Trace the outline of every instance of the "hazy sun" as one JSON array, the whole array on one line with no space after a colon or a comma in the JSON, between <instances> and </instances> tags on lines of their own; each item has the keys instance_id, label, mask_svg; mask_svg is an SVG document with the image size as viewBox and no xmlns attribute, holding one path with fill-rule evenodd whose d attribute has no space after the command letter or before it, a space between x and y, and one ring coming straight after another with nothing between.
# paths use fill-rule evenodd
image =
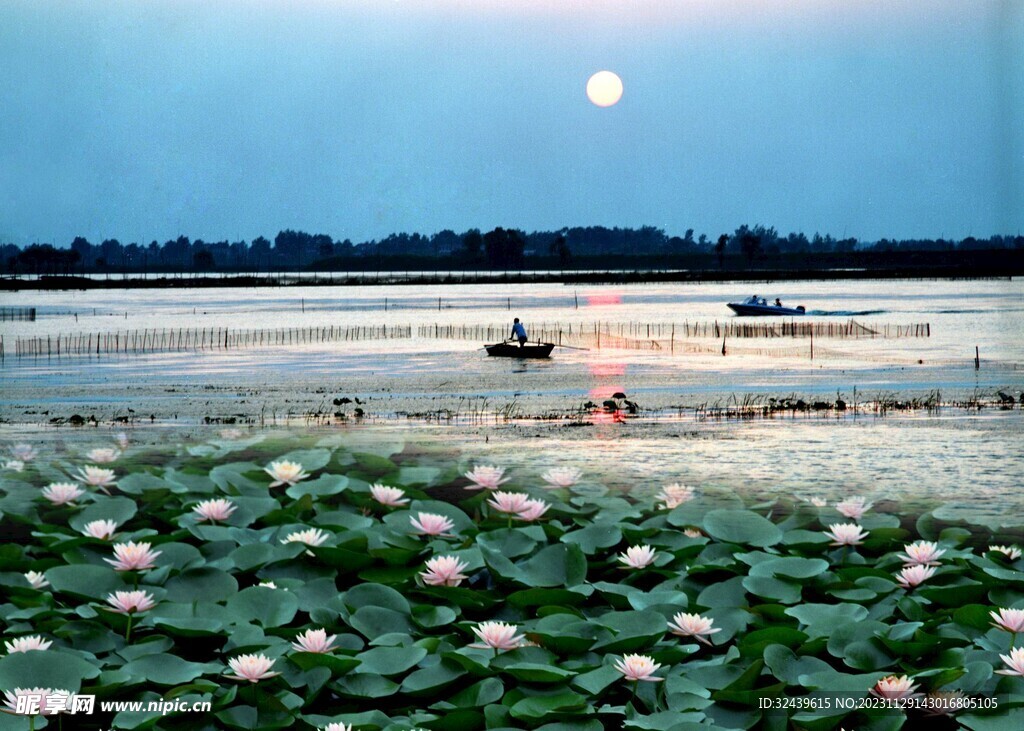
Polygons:
<instances>
[{"instance_id":1,"label":"hazy sun","mask_svg":"<svg viewBox=\"0 0 1024 731\"><path fill-rule=\"evenodd\" d=\"M614 72L603 70L592 75L589 79L586 86L586 94L592 103L600 107L610 107L617 103L621 98L623 91L623 85L621 80Z\"/></svg>"}]
</instances>

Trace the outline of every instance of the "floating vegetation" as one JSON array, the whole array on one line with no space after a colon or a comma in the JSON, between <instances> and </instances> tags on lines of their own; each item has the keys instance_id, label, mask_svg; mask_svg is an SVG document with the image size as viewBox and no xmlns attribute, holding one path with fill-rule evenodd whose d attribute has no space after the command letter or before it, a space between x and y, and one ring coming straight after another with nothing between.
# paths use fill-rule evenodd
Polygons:
<instances>
[{"instance_id":1,"label":"floating vegetation","mask_svg":"<svg viewBox=\"0 0 1024 731\"><path fill-rule=\"evenodd\" d=\"M7 539L0 553L0 624L9 652L0 659L0 690L41 687L97 696L102 702L173 698L211 705L207 714L99 710L89 721L118 728L314 729L342 723L358 730L536 728L576 730L706 728L908 728L937 723L974 729L1013 728L1024 712L1024 670L1017 635L1024 630L1024 566L1021 528L984 528L952 506L935 505L911 514L903 503L849 499L830 505L812 495L745 499L734 490L655 484L638 474L631 493L611 492L596 476L546 463L525 474L475 462L445 445L419 445L374 429L310 438L228 428L209 441L134 448L126 436L102 451L16 443L9 450L18 463L0 472L0 531ZM764 407L760 401L737 399L732 407Z\"/></svg>"}]
</instances>

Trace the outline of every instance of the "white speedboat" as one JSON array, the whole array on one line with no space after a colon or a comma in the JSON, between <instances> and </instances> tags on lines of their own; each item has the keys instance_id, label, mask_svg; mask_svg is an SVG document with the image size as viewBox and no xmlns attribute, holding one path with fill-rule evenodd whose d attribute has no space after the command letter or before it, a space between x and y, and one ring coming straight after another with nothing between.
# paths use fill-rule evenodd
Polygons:
<instances>
[{"instance_id":1,"label":"white speedboat","mask_svg":"<svg viewBox=\"0 0 1024 731\"><path fill-rule=\"evenodd\" d=\"M740 316L802 316L806 314L805 308L801 305L794 308L783 306L780 300L776 299L774 304L769 304L766 300L755 295L742 302L727 303L727 306Z\"/></svg>"}]
</instances>

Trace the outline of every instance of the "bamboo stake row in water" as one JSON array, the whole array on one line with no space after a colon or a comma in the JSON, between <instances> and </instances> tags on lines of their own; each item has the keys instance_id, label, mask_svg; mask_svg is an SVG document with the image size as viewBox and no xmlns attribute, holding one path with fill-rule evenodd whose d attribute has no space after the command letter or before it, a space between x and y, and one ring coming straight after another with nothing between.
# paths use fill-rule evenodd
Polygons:
<instances>
[{"instance_id":1,"label":"bamboo stake row in water","mask_svg":"<svg viewBox=\"0 0 1024 731\"><path fill-rule=\"evenodd\" d=\"M580 339L621 338L640 341L672 341L693 338L781 338L882 339L930 337L930 323L916 323L904 325L887 323L867 325L852 320L845 322L832 322L796 321L747 323L710 321L674 323L602 322L563 325L543 323L529 326L528 330L531 340L559 343ZM449 339L494 341L509 338L510 327L506 325L449 325L435 324L418 327L419 337Z\"/></svg>"},{"instance_id":2,"label":"bamboo stake row in water","mask_svg":"<svg viewBox=\"0 0 1024 731\"><path fill-rule=\"evenodd\" d=\"M62 334L54 336L27 338L18 338L15 342L15 356L56 357L75 355L97 355L119 353L142 353L228 349L303 344L307 343L391 339L407 339L412 337L412 326L392 326L325 327L247 330L240 330L225 328L206 328L154 329L91 333Z\"/></svg>"},{"instance_id":3,"label":"bamboo stake row in water","mask_svg":"<svg viewBox=\"0 0 1024 731\"><path fill-rule=\"evenodd\" d=\"M35 321L37 318L37 311L35 307L0 307L0 321Z\"/></svg>"}]
</instances>

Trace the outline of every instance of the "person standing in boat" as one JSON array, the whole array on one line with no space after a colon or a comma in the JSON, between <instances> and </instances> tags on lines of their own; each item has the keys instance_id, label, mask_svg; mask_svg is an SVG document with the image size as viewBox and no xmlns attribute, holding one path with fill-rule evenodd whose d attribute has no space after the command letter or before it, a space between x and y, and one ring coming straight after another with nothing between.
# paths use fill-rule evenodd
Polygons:
<instances>
[{"instance_id":1,"label":"person standing in boat","mask_svg":"<svg viewBox=\"0 0 1024 731\"><path fill-rule=\"evenodd\" d=\"M518 318L515 318L511 333L510 340L517 339L520 347L524 346L528 339L527 333L523 325Z\"/></svg>"}]
</instances>

